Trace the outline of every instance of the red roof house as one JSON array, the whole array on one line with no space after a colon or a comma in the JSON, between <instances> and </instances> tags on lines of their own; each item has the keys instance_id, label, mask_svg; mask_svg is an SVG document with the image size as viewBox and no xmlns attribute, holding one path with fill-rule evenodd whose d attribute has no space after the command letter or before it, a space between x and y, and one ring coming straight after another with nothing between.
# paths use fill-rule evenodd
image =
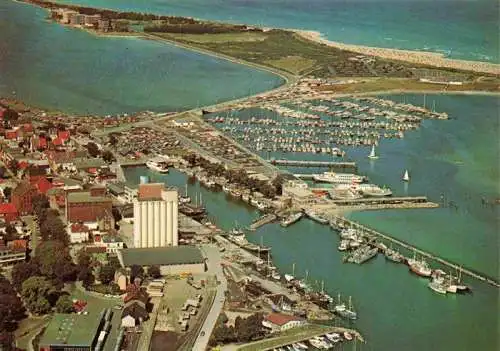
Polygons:
<instances>
[{"instance_id":1,"label":"red roof house","mask_svg":"<svg viewBox=\"0 0 500 351\"><path fill-rule=\"evenodd\" d=\"M38 191L43 194L46 194L48 190L50 190L53 186L50 182L46 177L41 177L43 178L40 178L33 184Z\"/></svg>"},{"instance_id":2,"label":"red roof house","mask_svg":"<svg viewBox=\"0 0 500 351\"><path fill-rule=\"evenodd\" d=\"M271 313L264 318L262 325L266 327L271 329L271 331L276 332L282 331L303 325L305 322L304 320L298 317L290 315L278 313Z\"/></svg>"},{"instance_id":3,"label":"red roof house","mask_svg":"<svg viewBox=\"0 0 500 351\"><path fill-rule=\"evenodd\" d=\"M64 143L70 139L70 131L64 130L59 130L57 133L57 139L59 139Z\"/></svg>"},{"instance_id":4,"label":"red roof house","mask_svg":"<svg viewBox=\"0 0 500 351\"><path fill-rule=\"evenodd\" d=\"M16 207L13 203L3 203L1 204L0 205L0 218L3 218L6 222L10 222L16 220L18 217L18 211Z\"/></svg>"}]
</instances>

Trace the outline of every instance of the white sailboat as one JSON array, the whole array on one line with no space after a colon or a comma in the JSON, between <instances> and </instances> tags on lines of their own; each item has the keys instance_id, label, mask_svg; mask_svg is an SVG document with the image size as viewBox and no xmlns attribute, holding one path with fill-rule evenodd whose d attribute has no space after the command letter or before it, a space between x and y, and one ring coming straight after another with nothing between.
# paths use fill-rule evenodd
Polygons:
<instances>
[{"instance_id":1,"label":"white sailboat","mask_svg":"<svg viewBox=\"0 0 500 351\"><path fill-rule=\"evenodd\" d=\"M410 178L408 170L405 170L404 176L403 176L402 180L406 182L409 182L410 180Z\"/></svg>"},{"instance_id":2,"label":"white sailboat","mask_svg":"<svg viewBox=\"0 0 500 351\"><path fill-rule=\"evenodd\" d=\"M370 153L368 157L368 158L373 159L377 159L379 158L377 154L376 156L375 147L375 145L372 145L372 148Z\"/></svg>"}]
</instances>

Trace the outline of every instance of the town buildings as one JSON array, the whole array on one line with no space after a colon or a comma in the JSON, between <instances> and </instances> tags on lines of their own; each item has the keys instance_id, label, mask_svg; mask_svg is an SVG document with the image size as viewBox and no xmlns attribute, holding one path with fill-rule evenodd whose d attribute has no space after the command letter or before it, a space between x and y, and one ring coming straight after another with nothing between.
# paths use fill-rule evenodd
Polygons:
<instances>
[{"instance_id":1,"label":"town buildings","mask_svg":"<svg viewBox=\"0 0 500 351\"><path fill-rule=\"evenodd\" d=\"M27 245L25 240L14 240L9 242L7 246L0 245L0 266L7 266L15 264L21 262L25 261L26 257L26 251Z\"/></svg>"},{"instance_id":2,"label":"town buildings","mask_svg":"<svg viewBox=\"0 0 500 351\"><path fill-rule=\"evenodd\" d=\"M170 189L166 190L163 183L157 183L153 184L140 184L137 199L133 201L134 207L134 248L145 248L174 246L178 246L178 194L177 190Z\"/></svg>"}]
</instances>

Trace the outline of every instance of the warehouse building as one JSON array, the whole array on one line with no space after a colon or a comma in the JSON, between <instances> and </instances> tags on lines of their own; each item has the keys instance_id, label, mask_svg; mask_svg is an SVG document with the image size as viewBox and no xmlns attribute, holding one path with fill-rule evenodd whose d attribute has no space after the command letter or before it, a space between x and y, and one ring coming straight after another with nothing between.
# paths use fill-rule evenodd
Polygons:
<instances>
[{"instance_id":1,"label":"warehouse building","mask_svg":"<svg viewBox=\"0 0 500 351\"><path fill-rule=\"evenodd\" d=\"M118 258L123 268L129 268L134 265L138 265L144 267L159 266L162 275L186 273L196 274L205 272L205 260L199 248L192 246L179 246L175 247L149 248L129 248L118 251Z\"/></svg>"}]
</instances>

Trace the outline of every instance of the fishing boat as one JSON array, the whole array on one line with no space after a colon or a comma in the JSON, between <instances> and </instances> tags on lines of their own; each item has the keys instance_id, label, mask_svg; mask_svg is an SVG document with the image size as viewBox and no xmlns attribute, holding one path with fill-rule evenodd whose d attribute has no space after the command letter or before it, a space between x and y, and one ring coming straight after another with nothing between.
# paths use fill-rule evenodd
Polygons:
<instances>
[{"instance_id":1,"label":"fishing boat","mask_svg":"<svg viewBox=\"0 0 500 351\"><path fill-rule=\"evenodd\" d=\"M446 283L443 277L441 276L437 276L439 277L435 277L430 283L429 281L428 287L434 291L440 294L446 294L447 292L447 288Z\"/></svg>"},{"instance_id":2,"label":"fishing boat","mask_svg":"<svg viewBox=\"0 0 500 351\"><path fill-rule=\"evenodd\" d=\"M396 263L400 263L404 261L404 256L397 251L398 250L394 250L391 248L393 247L389 248L384 251L385 257L387 259L391 261Z\"/></svg>"},{"instance_id":3,"label":"fishing boat","mask_svg":"<svg viewBox=\"0 0 500 351\"><path fill-rule=\"evenodd\" d=\"M350 319L352 320L357 319L357 314L354 310L352 306L352 300L350 296L349 299L349 304L347 307L344 302L343 304L341 301L340 294L338 294L338 303L334 306L333 311L335 313L344 318Z\"/></svg>"},{"instance_id":4,"label":"fishing boat","mask_svg":"<svg viewBox=\"0 0 500 351\"><path fill-rule=\"evenodd\" d=\"M329 220L324 217L320 215L313 210L312 209L308 209L304 211L307 217L321 224L328 224Z\"/></svg>"},{"instance_id":5,"label":"fishing boat","mask_svg":"<svg viewBox=\"0 0 500 351\"><path fill-rule=\"evenodd\" d=\"M375 160L373 159L377 159L380 157L376 155L375 149L375 145L372 145L372 148L370 153L368 157L370 159Z\"/></svg>"},{"instance_id":6,"label":"fishing boat","mask_svg":"<svg viewBox=\"0 0 500 351\"><path fill-rule=\"evenodd\" d=\"M424 259L418 260L416 258L415 253L413 259L408 259L408 265L411 271L416 274L423 277L430 277L432 273L432 270Z\"/></svg>"},{"instance_id":7,"label":"fishing boat","mask_svg":"<svg viewBox=\"0 0 500 351\"><path fill-rule=\"evenodd\" d=\"M408 170L405 170L405 172L402 179L403 181L408 182L410 181L410 178Z\"/></svg>"},{"instance_id":8,"label":"fishing boat","mask_svg":"<svg viewBox=\"0 0 500 351\"><path fill-rule=\"evenodd\" d=\"M287 227L292 224L298 221L303 217L303 213L301 212L297 212L290 215L283 219L282 220L280 224L283 227Z\"/></svg>"}]
</instances>

